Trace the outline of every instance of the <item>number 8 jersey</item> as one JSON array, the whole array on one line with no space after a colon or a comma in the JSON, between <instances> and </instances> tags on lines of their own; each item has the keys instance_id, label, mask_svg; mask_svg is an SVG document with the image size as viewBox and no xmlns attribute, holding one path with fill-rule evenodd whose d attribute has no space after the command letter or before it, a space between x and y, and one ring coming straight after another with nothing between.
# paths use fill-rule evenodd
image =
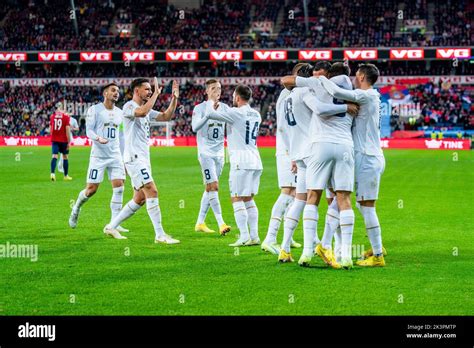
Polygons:
<instances>
[{"instance_id":1,"label":"number 8 jersey","mask_svg":"<svg viewBox=\"0 0 474 348\"><path fill-rule=\"evenodd\" d=\"M92 141L91 157L108 158L121 158L118 127L122 122L123 118L123 114L121 109L115 106L112 110L107 109L103 103L99 103L90 107L88 110L86 120L86 131L87 135ZM100 144L97 140L98 136L108 139L108 144Z\"/></svg>"},{"instance_id":2,"label":"number 8 jersey","mask_svg":"<svg viewBox=\"0 0 474 348\"><path fill-rule=\"evenodd\" d=\"M192 128L196 133L198 149L198 155L201 155L213 157L224 157L224 138L225 122L221 121L213 120L208 121L201 127L196 126L203 117L204 119L206 107L206 102L202 102L193 108L192 121ZM221 104L221 107L228 108L226 104Z\"/></svg>"},{"instance_id":3,"label":"number 8 jersey","mask_svg":"<svg viewBox=\"0 0 474 348\"><path fill-rule=\"evenodd\" d=\"M212 120L227 122L227 137L231 169L246 169L259 170L263 169L261 160L257 146L257 138L261 121L261 116L259 112L253 109L247 104L237 107L227 108L220 106L217 110L213 110L213 101L207 101L206 106L205 117Z\"/></svg>"}]
</instances>

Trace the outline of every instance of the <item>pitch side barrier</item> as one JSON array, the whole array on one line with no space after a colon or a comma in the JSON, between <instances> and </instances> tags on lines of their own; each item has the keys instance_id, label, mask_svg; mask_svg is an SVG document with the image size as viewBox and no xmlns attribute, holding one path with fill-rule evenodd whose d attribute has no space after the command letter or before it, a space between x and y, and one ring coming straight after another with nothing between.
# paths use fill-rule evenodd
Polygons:
<instances>
[{"instance_id":1,"label":"pitch side barrier","mask_svg":"<svg viewBox=\"0 0 474 348\"><path fill-rule=\"evenodd\" d=\"M471 140L467 139L443 139L439 140L435 139L403 139L385 138L380 141L383 149L421 149L444 150L469 150L471 147ZM0 136L0 146L51 146L51 139L49 136L37 137L33 136L29 137L23 136ZM174 137L167 138L164 136L162 137L151 137L149 141L150 145L156 147L175 147L187 146L196 147L196 136ZM260 136L257 140L258 147L276 147L276 136ZM75 147L91 146L91 141L86 137L74 137L71 145Z\"/></svg>"}]
</instances>

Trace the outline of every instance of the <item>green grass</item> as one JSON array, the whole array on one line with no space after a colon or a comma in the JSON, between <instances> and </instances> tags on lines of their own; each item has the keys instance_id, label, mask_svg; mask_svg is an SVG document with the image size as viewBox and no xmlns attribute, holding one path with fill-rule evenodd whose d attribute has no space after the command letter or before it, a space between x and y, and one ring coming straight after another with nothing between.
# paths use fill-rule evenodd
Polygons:
<instances>
[{"instance_id":1,"label":"green grass","mask_svg":"<svg viewBox=\"0 0 474 348\"><path fill-rule=\"evenodd\" d=\"M313 258L314 268L301 268L294 264L278 264L276 257L262 252L258 247L240 248L238 256L228 244L236 239L236 227L228 237L199 234L193 231L203 187L195 148L152 148L153 175L159 189L164 228L183 243L179 246L155 245L152 225L144 208L122 225L132 230L127 241L104 238L102 229L109 219L110 184L105 180L97 194L83 207L77 229L71 230L68 226L70 203L84 186L89 154L89 148L74 148L70 157L72 182L49 182L49 148L20 148L0 148L1 177L0 224L0 244L38 244L39 258L37 262L19 258L0 258L0 314L8 315L474 315L473 287L474 251L473 235L474 151L459 151L457 162L452 151L400 150L385 151L387 165L383 178L378 212L382 227L384 243L389 252L386 268L343 271L329 269L317 258ZM264 167L257 203L260 213L260 238L265 235L272 206L279 193L276 176L274 149L261 149ZM227 182L229 166L226 165L221 181L220 197L225 220L235 227ZM370 246L357 211L354 244ZM125 202L132 196L131 184L127 180ZM211 227L218 228L211 212L207 220ZM294 238L302 242L301 224ZM325 216L326 203L320 205L320 216ZM318 229L321 237L323 224L322 219ZM302 250L296 250L293 255L298 258ZM15 161L17 151L22 160Z\"/></svg>"}]
</instances>

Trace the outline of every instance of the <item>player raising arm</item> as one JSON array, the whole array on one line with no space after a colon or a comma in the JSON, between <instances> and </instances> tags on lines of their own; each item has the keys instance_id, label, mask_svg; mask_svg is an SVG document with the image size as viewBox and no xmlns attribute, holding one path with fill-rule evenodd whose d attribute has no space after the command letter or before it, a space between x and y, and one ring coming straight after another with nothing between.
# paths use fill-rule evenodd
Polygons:
<instances>
[{"instance_id":1,"label":"player raising arm","mask_svg":"<svg viewBox=\"0 0 474 348\"><path fill-rule=\"evenodd\" d=\"M348 90L342 89L327 79L320 78L323 87L336 98L355 102L360 104L360 110L352 131L354 141L355 159L355 174L357 207L363 216L367 232L372 248L362 256L366 259L356 262L361 266L385 266L384 256L386 252L382 245L381 230L375 207L380 185L380 179L385 167L385 161L380 142L380 95L373 87L379 76L379 69L374 64L362 64L356 73L355 90Z\"/></svg>"},{"instance_id":2,"label":"player raising arm","mask_svg":"<svg viewBox=\"0 0 474 348\"><path fill-rule=\"evenodd\" d=\"M104 227L104 233L120 239L124 238L116 229L122 222L131 216L146 202L147 211L155 231L155 243L176 244L181 242L166 234L162 226L158 196L158 192L152 176L149 145L148 141L150 136L150 119L155 119L161 121L166 121L170 120L175 111L179 94L179 87L177 82L173 80L172 97L169 107L163 113L152 109L161 91L156 77L154 81L154 93L147 79L138 78L132 81L131 88L134 97L123 106L125 142L124 159L126 169L131 179L134 190L133 199L129 201L117 216L109 224Z\"/></svg>"},{"instance_id":3,"label":"player raising arm","mask_svg":"<svg viewBox=\"0 0 474 348\"><path fill-rule=\"evenodd\" d=\"M111 219L117 216L122 209L125 175L125 170L119 144L119 132L118 128L123 119L123 114L121 109L115 106L120 96L119 87L114 83L110 83L102 88L103 102L92 106L88 110L86 120L86 133L88 137L92 142L86 188L80 192L71 212L69 220L69 224L71 228L76 228L81 207L86 202L96 193L103 178L106 169L111 182L113 192L110 204L111 214ZM116 229L120 232L129 232L119 225Z\"/></svg>"},{"instance_id":4,"label":"player raising arm","mask_svg":"<svg viewBox=\"0 0 474 348\"><path fill-rule=\"evenodd\" d=\"M205 189L201 199L201 204L197 222L195 228L195 232L201 232L212 233L213 231L206 226L205 220L209 207L211 207L218 223L220 235L224 235L230 231L230 227L223 221L222 214L218 193L218 180L222 172L224 164L224 136L225 122L204 119L204 115L207 103L205 101L195 106L193 110L192 119L192 129L196 133L197 137L198 159L201 165ZM211 79L206 82L206 93L209 101L217 102L221 95L221 83L215 79ZM227 107L224 103L221 107Z\"/></svg>"},{"instance_id":5,"label":"player raising arm","mask_svg":"<svg viewBox=\"0 0 474 348\"><path fill-rule=\"evenodd\" d=\"M258 209L253 198L258 192L260 178L263 168L257 145L257 137L261 120L260 113L250 107L249 101L253 93L248 86L238 85L233 94L233 108L225 108L217 102L207 101L205 118L226 122L230 165L229 183L235 219L240 232L240 238L228 246L249 246L261 244L258 233Z\"/></svg>"}]
</instances>

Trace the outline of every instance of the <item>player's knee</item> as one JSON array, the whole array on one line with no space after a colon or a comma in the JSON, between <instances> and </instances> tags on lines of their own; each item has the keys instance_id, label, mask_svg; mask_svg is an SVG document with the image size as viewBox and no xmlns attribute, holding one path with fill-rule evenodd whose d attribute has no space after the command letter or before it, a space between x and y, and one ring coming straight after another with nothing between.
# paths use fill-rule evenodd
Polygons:
<instances>
[{"instance_id":1,"label":"player's knee","mask_svg":"<svg viewBox=\"0 0 474 348\"><path fill-rule=\"evenodd\" d=\"M317 191L311 190L309 190L307 194L307 203L310 204L317 204L318 196Z\"/></svg>"},{"instance_id":2,"label":"player's knee","mask_svg":"<svg viewBox=\"0 0 474 348\"><path fill-rule=\"evenodd\" d=\"M339 209L342 210L346 210L351 209L351 203L350 196L350 192L337 192L337 196L336 197Z\"/></svg>"},{"instance_id":3,"label":"player's knee","mask_svg":"<svg viewBox=\"0 0 474 348\"><path fill-rule=\"evenodd\" d=\"M145 195L148 197L157 197L158 195L158 191L156 187L153 183L149 183L144 186Z\"/></svg>"},{"instance_id":4,"label":"player's knee","mask_svg":"<svg viewBox=\"0 0 474 348\"><path fill-rule=\"evenodd\" d=\"M210 192L211 191L218 191L218 183L216 182L211 183L207 184L206 189L206 191Z\"/></svg>"},{"instance_id":5,"label":"player's knee","mask_svg":"<svg viewBox=\"0 0 474 348\"><path fill-rule=\"evenodd\" d=\"M303 201L307 201L308 198L306 193L296 193L296 199Z\"/></svg>"},{"instance_id":6,"label":"player's knee","mask_svg":"<svg viewBox=\"0 0 474 348\"><path fill-rule=\"evenodd\" d=\"M63 159L66 160L68 159L68 155L63 154Z\"/></svg>"}]
</instances>

